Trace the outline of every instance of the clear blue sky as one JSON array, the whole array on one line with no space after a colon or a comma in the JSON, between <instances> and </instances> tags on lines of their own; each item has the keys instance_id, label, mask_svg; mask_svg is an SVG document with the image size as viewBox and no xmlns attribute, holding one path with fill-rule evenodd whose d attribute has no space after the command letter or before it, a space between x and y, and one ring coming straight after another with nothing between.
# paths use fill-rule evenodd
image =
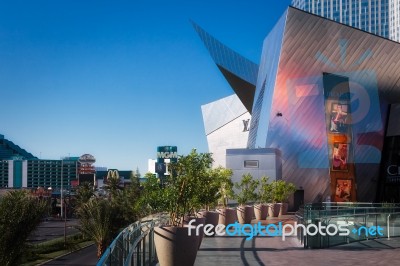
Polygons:
<instances>
[{"instance_id":1,"label":"clear blue sky","mask_svg":"<svg viewBox=\"0 0 400 266\"><path fill-rule=\"evenodd\" d=\"M156 146L177 145L179 154L187 154L193 147L202 152L208 152L201 111L202 105L234 93L215 65L190 23L190 18L215 37L244 56L257 63L261 55L262 41L290 3L290 0L278 1L254 0L250 1L207 0L197 1L159 1L41 0L14 1L0 1L0 133L36 156L46 159L58 159L64 156L79 156L87 152L97 157L96 165L127 170L139 168L143 175L147 170L147 159L156 157Z\"/></svg>"}]
</instances>

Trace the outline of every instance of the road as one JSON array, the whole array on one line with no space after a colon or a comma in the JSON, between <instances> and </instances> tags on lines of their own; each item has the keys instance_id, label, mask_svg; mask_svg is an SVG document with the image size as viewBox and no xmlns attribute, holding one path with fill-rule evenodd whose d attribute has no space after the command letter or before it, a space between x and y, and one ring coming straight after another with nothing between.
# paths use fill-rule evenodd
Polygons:
<instances>
[{"instance_id":1,"label":"road","mask_svg":"<svg viewBox=\"0 0 400 266\"><path fill-rule=\"evenodd\" d=\"M67 265L86 266L91 266L96 265L96 264L98 260L96 254L96 247L95 245L91 245L91 246L56 259L41 265L47 265L45 266L54 265Z\"/></svg>"},{"instance_id":2,"label":"road","mask_svg":"<svg viewBox=\"0 0 400 266\"><path fill-rule=\"evenodd\" d=\"M65 225L63 220L55 220L43 221L37 228L29 237L27 241L31 243L39 243L55 238L64 236L64 226L66 225L66 231L67 236L79 232L76 228L78 224L78 220L74 219L67 220Z\"/></svg>"}]
</instances>

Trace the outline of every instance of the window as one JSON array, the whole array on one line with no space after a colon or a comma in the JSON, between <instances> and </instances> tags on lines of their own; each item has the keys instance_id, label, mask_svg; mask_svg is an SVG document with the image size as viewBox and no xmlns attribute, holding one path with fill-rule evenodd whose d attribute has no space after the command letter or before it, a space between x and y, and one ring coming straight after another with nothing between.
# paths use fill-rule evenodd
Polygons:
<instances>
[{"instance_id":1,"label":"window","mask_svg":"<svg viewBox=\"0 0 400 266\"><path fill-rule=\"evenodd\" d=\"M247 168L259 168L259 161L257 160L245 160L244 163L244 167Z\"/></svg>"}]
</instances>

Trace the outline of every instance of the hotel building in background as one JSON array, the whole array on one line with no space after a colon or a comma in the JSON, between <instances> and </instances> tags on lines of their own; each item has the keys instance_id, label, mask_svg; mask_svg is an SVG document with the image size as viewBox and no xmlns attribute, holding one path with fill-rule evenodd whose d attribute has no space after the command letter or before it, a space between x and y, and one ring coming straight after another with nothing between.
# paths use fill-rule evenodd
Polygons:
<instances>
[{"instance_id":1,"label":"hotel building in background","mask_svg":"<svg viewBox=\"0 0 400 266\"><path fill-rule=\"evenodd\" d=\"M74 187L78 186L80 182L90 182L96 185L96 171L93 165L95 161L94 157L89 154L85 154L79 157L64 157L59 160L44 160L38 158L6 138L0 134L0 189L9 189L28 188L35 189L40 187L46 190L60 191L62 189L69 190Z\"/></svg>"},{"instance_id":2,"label":"hotel building in background","mask_svg":"<svg viewBox=\"0 0 400 266\"><path fill-rule=\"evenodd\" d=\"M292 0L292 6L300 9L335 21L344 24L390 39L394 41L400 42L400 0Z\"/></svg>"}]
</instances>

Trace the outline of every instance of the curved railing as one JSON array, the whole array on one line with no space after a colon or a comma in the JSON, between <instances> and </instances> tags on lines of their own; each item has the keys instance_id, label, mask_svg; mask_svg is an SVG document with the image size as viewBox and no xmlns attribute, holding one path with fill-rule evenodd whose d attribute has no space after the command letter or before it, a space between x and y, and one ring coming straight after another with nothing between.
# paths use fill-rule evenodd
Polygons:
<instances>
[{"instance_id":1,"label":"curved railing","mask_svg":"<svg viewBox=\"0 0 400 266\"><path fill-rule=\"evenodd\" d=\"M316 225L320 224L325 227L330 225L343 226L348 229L350 233L346 235L335 234L333 235L326 234L322 235L319 233L315 235L305 235L302 229L297 232L297 236L305 248L322 248L370 239L381 238L400 237L400 204L384 203L379 204L367 203L321 203L319 204L307 204L296 213L297 222L307 227L310 224Z\"/></svg>"},{"instance_id":2,"label":"curved railing","mask_svg":"<svg viewBox=\"0 0 400 266\"><path fill-rule=\"evenodd\" d=\"M96 266L127 265L150 265L155 264L156 256L154 242L154 227L158 224L156 220L149 220L145 221L139 221L132 224L127 227L122 231L119 234L113 241L103 254Z\"/></svg>"}]
</instances>

